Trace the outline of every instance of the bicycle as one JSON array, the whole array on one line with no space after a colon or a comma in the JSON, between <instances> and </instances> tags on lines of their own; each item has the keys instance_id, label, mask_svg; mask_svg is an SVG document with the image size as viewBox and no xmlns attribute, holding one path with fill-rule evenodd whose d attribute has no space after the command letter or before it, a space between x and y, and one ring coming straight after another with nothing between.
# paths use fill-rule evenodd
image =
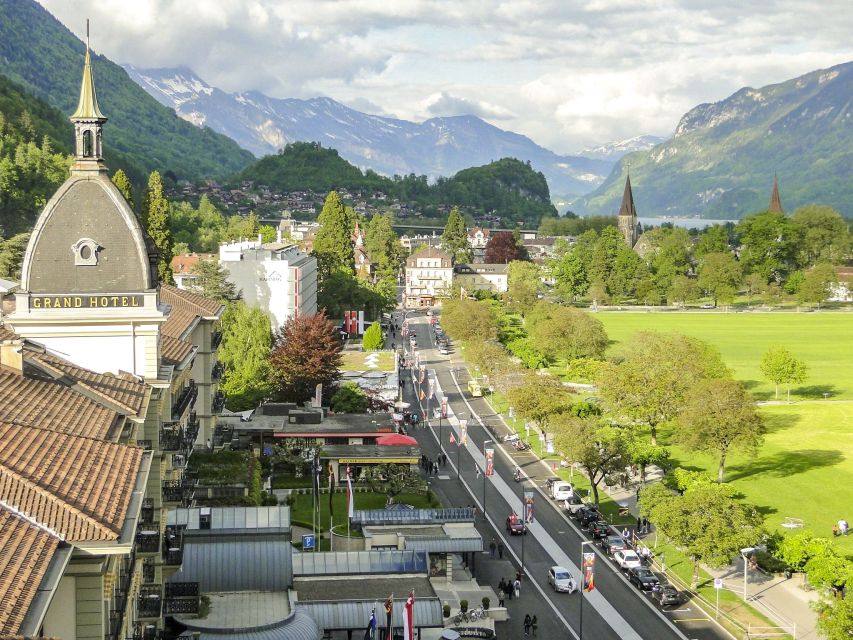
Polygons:
<instances>
[{"instance_id":1,"label":"bicycle","mask_svg":"<svg viewBox=\"0 0 853 640\"><path fill-rule=\"evenodd\" d=\"M486 618L487 617L487 613L484 608L481 606L469 611L468 614L469 621L474 621Z\"/></svg>"}]
</instances>

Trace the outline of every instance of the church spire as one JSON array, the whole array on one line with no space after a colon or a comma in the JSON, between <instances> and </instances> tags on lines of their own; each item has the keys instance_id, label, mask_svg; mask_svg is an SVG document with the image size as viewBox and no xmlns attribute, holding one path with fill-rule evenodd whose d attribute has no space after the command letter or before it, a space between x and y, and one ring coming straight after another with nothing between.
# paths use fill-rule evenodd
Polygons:
<instances>
[{"instance_id":1,"label":"church spire","mask_svg":"<svg viewBox=\"0 0 853 640\"><path fill-rule=\"evenodd\" d=\"M75 128L75 163L72 167L72 172L89 171L106 172L106 168L103 162L103 155L101 135L102 126L108 120L100 111L97 100L91 64L89 44L89 23L87 19L86 34L86 49L80 94L77 108L70 118Z\"/></svg>"},{"instance_id":2,"label":"church spire","mask_svg":"<svg viewBox=\"0 0 853 640\"><path fill-rule=\"evenodd\" d=\"M633 248L639 237L639 228L630 179L630 175L627 175L622 200L617 219L618 228L622 233L625 240L629 247Z\"/></svg>"},{"instance_id":3,"label":"church spire","mask_svg":"<svg viewBox=\"0 0 853 640\"><path fill-rule=\"evenodd\" d=\"M774 180L772 192L768 209L768 211L775 213L784 213L779 192L777 175L774 173Z\"/></svg>"}]
</instances>

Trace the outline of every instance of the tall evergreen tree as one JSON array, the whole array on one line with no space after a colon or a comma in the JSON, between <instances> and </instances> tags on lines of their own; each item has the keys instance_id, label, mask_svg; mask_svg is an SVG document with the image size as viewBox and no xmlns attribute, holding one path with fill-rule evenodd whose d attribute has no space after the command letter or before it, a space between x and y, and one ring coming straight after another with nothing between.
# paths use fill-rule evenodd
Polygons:
<instances>
[{"instance_id":1,"label":"tall evergreen tree","mask_svg":"<svg viewBox=\"0 0 853 640\"><path fill-rule=\"evenodd\" d=\"M346 209L337 191L331 191L328 195L318 219L321 226L316 234L313 252L318 261L319 279L322 285L331 273L340 272L354 275L352 235L354 230L354 219Z\"/></svg>"},{"instance_id":2,"label":"tall evergreen tree","mask_svg":"<svg viewBox=\"0 0 853 640\"><path fill-rule=\"evenodd\" d=\"M470 249L467 239L467 230L464 219L457 207L453 207L449 215L448 220L442 235L442 247L451 257L454 263L459 262L470 262L472 258Z\"/></svg>"},{"instance_id":3,"label":"tall evergreen tree","mask_svg":"<svg viewBox=\"0 0 853 640\"><path fill-rule=\"evenodd\" d=\"M132 191L132 186L126 174L122 169L118 169L114 174L111 179L130 205L132 209L135 208Z\"/></svg>"},{"instance_id":4,"label":"tall evergreen tree","mask_svg":"<svg viewBox=\"0 0 853 640\"><path fill-rule=\"evenodd\" d=\"M161 253L158 263L158 278L161 283L172 283L171 260L173 256L173 245L169 221L170 205L164 196L162 178L156 170L150 173L143 212L143 219L147 232Z\"/></svg>"},{"instance_id":5,"label":"tall evergreen tree","mask_svg":"<svg viewBox=\"0 0 853 640\"><path fill-rule=\"evenodd\" d=\"M402 247L392 226L393 221L390 214L374 215L368 224L365 234L365 247L370 257L377 265L380 277L395 277L400 265Z\"/></svg>"},{"instance_id":6,"label":"tall evergreen tree","mask_svg":"<svg viewBox=\"0 0 853 640\"><path fill-rule=\"evenodd\" d=\"M236 286L228 280L229 272L218 262L214 260L199 260L193 267L192 271L197 277L188 283L188 289L203 296L223 303L238 300L241 296L241 292L236 290Z\"/></svg>"}]
</instances>

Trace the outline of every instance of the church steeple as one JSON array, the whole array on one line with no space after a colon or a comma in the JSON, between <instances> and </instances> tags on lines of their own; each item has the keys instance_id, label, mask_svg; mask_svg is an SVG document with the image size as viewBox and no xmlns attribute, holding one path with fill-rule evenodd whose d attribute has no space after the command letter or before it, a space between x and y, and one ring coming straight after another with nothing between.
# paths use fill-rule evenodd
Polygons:
<instances>
[{"instance_id":1,"label":"church steeple","mask_svg":"<svg viewBox=\"0 0 853 640\"><path fill-rule=\"evenodd\" d=\"M780 213L784 214L780 196L779 194L778 181L776 174L774 174L774 180L772 192L768 209L769 212Z\"/></svg>"},{"instance_id":2,"label":"church steeple","mask_svg":"<svg viewBox=\"0 0 853 640\"><path fill-rule=\"evenodd\" d=\"M622 233L625 240L629 247L633 248L639 237L639 225L635 208L630 180L630 175L627 175L621 204L617 219L618 228Z\"/></svg>"},{"instance_id":3,"label":"church steeple","mask_svg":"<svg viewBox=\"0 0 853 640\"><path fill-rule=\"evenodd\" d=\"M89 25L87 19L87 27L86 50L79 101L76 111L70 116L75 128L75 162L72 168L72 172L106 172L106 167L103 162L102 135L102 126L108 120L100 111L97 100L91 64L89 45Z\"/></svg>"}]
</instances>

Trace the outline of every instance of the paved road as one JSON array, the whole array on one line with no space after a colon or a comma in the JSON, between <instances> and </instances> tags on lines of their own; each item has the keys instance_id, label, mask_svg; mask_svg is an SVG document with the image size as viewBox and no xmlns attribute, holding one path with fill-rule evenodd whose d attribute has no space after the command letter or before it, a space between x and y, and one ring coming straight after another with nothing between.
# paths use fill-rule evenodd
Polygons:
<instances>
[{"instance_id":1,"label":"paved road","mask_svg":"<svg viewBox=\"0 0 853 640\"><path fill-rule=\"evenodd\" d=\"M450 465L442 473L448 479L432 480L432 487L447 504L460 505L475 504L482 509L485 494L486 519L478 527L486 544L493 538L503 543L517 568L524 556L525 586L521 602L506 602L514 619L507 623L508 631L503 637L521 637L521 620L526 613L536 614L540 622L539 635L544 638L568 638L566 628L571 628L571 637L578 638L581 624L581 596L554 593L547 584L547 569L555 563L567 567L578 577L582 542L586 539L574 522L565 517L540 489L549 471L532 453L517 453L510 447L495 445L495 475L486 482L476 468L484 468L483 442L508 432L483 399L462 398L468 375L464 370L455 371L450 359L437 354L426 317L409 313L410 327L416 331L421 363L435 370L439 385L447 397L453 413L468 420L469 447L458 447L449 443L451 428L459 440L458 428L444 420L441 431L434 419L429 429L418 429L415 433L426 455L435 458L439 451L437 442L440 430L445 449L455 466L458 453L461 483ZM656 640L681 639L716 640L726 636L689 605L664 614L652 604L649 598L630 585L619 570L596 549L596 591L584 596L582 622L584 639L628 638ZM535 492L535 520L526 536L508 536L504 526L506 516L511 512L522 513L521 501L524 489ZM477 568L481 581L496 585L507 565L485 555ZM511 479L516 464L522 468L527 478L518 484ZM410 383L406 388L406 400L418 402Z\"/></svg>"}]
</instances>

